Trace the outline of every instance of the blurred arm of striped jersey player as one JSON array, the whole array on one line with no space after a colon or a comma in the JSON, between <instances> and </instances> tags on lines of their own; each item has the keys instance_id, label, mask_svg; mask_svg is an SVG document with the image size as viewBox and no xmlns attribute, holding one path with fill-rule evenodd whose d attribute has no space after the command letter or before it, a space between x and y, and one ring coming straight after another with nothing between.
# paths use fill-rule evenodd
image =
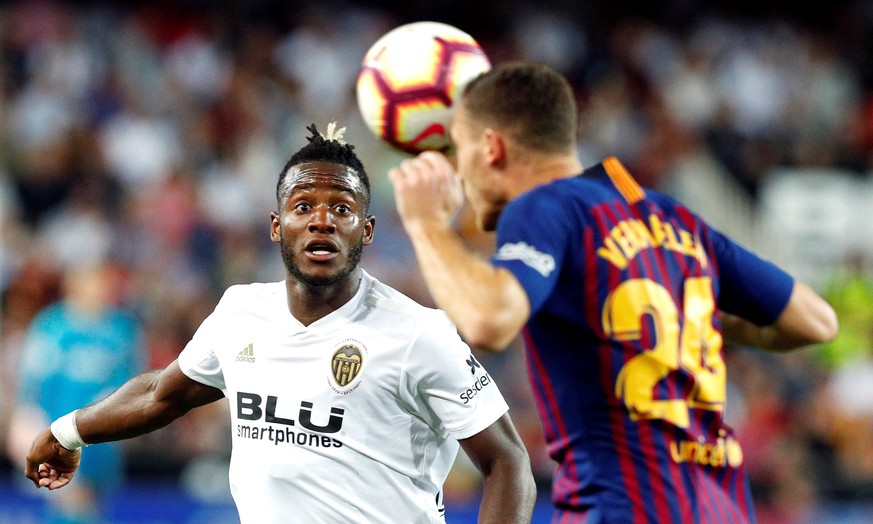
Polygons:
<instances>
[{"instance_id":1,"label":"blurred arm of striped jersey player","mask_svg":"<svg viewBox=\"0 0 873 524\"><path fill-rule=\"evenodd\" d=\"M468 84L451 128L456 157L449 159L441 153L428 151L406 160L389 172L399 215L414 247L420 267L429 289L439 307L448 313L471 346L491 351L503 351L520 332L530 318L531 309L529 296L512 272L483 260L468 250L452 226L452 220L466 199L476 218L478 227L485 231L495 231L504 207L531 189L559 179L577 176L584 171L575 149L575 118L572 124L572 143L558 147L546 127L517 118L522 111L515 111L508 115L489 113L487 94L471 96ZM836 336L837 322L835 313L828 303L802 282L795 281L787 304L772 324L762 326L734 314L722 313L723 335L728 341L769 350L783 351L829 340Z\"/></svg>"},{"instance_id":2,"label":"blurred arm of striped jersey player","mask_svg":"<svg viewBox=\"0 0 873 524\"><path fill-rule=\"evenodd\" d=\"M357 296L365 276L359 266L363 246L372 242L376 219L368 214L371 188L363 165L342 137L343 131L330 124L324 136L312 124L309 144L293 155L284 168L277 184L278 211L271 213L270 239L278 245L286 271L282 301L301 325L308 326L344 306ZM191 371L186 351L165 369L152 371L135 377L105 399L60 418L36 437L26 458L26 475L39 488L58 489L70 483L79 465L82 445L130 438L162 428L194 408L221 399L226 383L220 389L191 378L213 372L223 384L225 371L216 363L204 364L205 372ZM449 395L439 390L441 374L425 387L434 388L433 396L417 399L441 416L448 432L471 432L469 426L484 428L457 441L483 476L483 490L479 522L521 523L530 521L537 492L527 453L495 388L488 389L489 402L463 403L435 397ZM467 364L460 365L463 371L452 377L442 368L436 371L468 385ZM390 418L424 416L411 408L408 412L386 414ZM418 501L419 493L398 492L397 497ZM399 469L416 469L414 456L406 456L411 464L401 464ZM432 452L445 441L434 431ZM463 417L493 417L493 422L468 421ZM199 362L209 360L196 351L191 358ZM447 426L463 423L467 425L455 430ZM372 277L366 276L367 285L374 285Z\"/></svg>"}]
</instances>

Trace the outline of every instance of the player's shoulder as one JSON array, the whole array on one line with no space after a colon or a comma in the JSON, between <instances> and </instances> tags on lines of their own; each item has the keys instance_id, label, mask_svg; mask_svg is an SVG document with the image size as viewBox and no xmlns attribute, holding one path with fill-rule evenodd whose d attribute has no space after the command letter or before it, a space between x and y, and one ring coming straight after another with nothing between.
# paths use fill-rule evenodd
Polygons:
<instances>
[{"instance_id":1,"label":"player's shoulder","mask_svg":"<svg viewBox=\"0 0 873 524\"><path fill-rule=\"evenodd\" d=\"M275 300L279 293L284 293L284 289L282 280L277 282L261 282L231 285L224 292L218 304L217 309L227 309L232 310L245 309L256 307L260 304L268 304Z\"/></svg>"},{"instance_id":2,"label":"player's shoulder","mask_svg":"<svg viewBox=\"0 0 873 524\"><path fill-rule=\"evenodd\" d=\"M226 289L222 298L232 300L237 299L256 298L268 296L272 296L283 289L284 281L277 281L275 282L259 282L240 284L235 284L230 286Z\"/></svg>"},{"instance_id":3,"label":"player's shoulder","mask_svg":"<svg viewBox=\"0 0 873 524\"><path fill-rule=\"evenodd\" d=\"M469 354L469 347L462 341L456 327L447 314L442 310L423 305L390 286L374 279L370 281L365 300L371 325L377 325L382 335L386 335L396 341L406 341L400 345L406 348L406 363L415 362L426 367L430 367L439 362Z\"/></svg>"},{"instance_id":4,"label":"player's shoulder","mask_svg":"<svg viewBox=\"0 0 873 524\"><path fill-rule=\"evenodd\" d=\"M365 303L380 315L394 319L398 322L421 324L448 328L451 324L446 314L441 310L423 305L394 288L365 273L368 287Z\"/></svg>"}]
</instances>

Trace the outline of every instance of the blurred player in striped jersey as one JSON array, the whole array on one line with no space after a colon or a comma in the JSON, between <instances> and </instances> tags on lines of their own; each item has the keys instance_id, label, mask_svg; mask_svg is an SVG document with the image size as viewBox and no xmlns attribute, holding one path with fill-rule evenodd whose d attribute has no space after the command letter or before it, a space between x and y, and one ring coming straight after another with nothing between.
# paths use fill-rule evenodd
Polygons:
<instances>
[{"instance_id":1,"label":"blurred player in striped jersey","mask_svg":"<svg viewBox=\"0 0 873 524\"><path fill-rule=\"evenodd\" d=\"M478 77L466 87L451 130L456 149L458 174L442 153L425 152L389 172L404 227L411 238L423 275L439 307L448 313L471 346L501 351L521 332L526 344L528 368L549 452L559 464L553 481L554 523L754 522L755 518L741 449L725 420L726 374L723 341L780 351L828 340L836 336L837 320L831 307L807 286L715 230L681 204L664 195L640 187L616 157L584 170L576 153L577 109L570 85L557 73L539 64L508 63ZM450 224L465 195L481 229L496 232L497 248L489 263L469 252Z\"/></svg>"}]
</instances>

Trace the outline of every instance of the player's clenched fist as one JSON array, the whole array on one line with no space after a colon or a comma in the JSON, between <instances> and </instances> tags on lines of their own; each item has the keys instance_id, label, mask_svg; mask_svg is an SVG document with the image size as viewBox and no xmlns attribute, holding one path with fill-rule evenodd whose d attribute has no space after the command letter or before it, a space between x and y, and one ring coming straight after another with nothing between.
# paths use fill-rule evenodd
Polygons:
<instances>
[{"instance_id":1,"label":"player's clenched fist","mask_svg":"<svg viewBox=\"0 0 873 524\"><path fill-rule=\"evenodd\" d=\"M441 153L433 151L426 151L413 158L405 160L397 167L390 170L388 175L393 187L398 213L407 230L450 223L465 201L461 181L447 157Z\"/></svg>"},{"instance_id":2,"label":"player's clenched fist","mask_svg":"<svg viewBox=\"0 0 873 524\"><path fill-rule=\"evenodd\" d=\"M47 428L35 438L26 457L25 475L34 482L37 488L46 487L51 490L66 486L72 479L79 466L81 455L81 449L69 450L60 445L51 430Z\"/></svg>"}]
</instances>

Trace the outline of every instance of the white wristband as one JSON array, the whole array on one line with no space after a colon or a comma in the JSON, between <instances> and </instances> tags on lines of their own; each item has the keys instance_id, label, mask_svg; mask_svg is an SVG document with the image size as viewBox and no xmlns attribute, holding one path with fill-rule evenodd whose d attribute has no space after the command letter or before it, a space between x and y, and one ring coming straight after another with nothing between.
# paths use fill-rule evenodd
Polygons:
<instances>
[{"instance_id":1,"label":"white wristband","mask_svg":"<svg viewBox=\"0 0 873 524\"><path fill-rule=\"evenodd\" d=\"M81 437L78 431L76 423L76 415L79 410L75 410L59 418L52 423L50 427L51 431L60 444L65 448L72 451L87 445Z\"/></svg>"}]
</instances>

